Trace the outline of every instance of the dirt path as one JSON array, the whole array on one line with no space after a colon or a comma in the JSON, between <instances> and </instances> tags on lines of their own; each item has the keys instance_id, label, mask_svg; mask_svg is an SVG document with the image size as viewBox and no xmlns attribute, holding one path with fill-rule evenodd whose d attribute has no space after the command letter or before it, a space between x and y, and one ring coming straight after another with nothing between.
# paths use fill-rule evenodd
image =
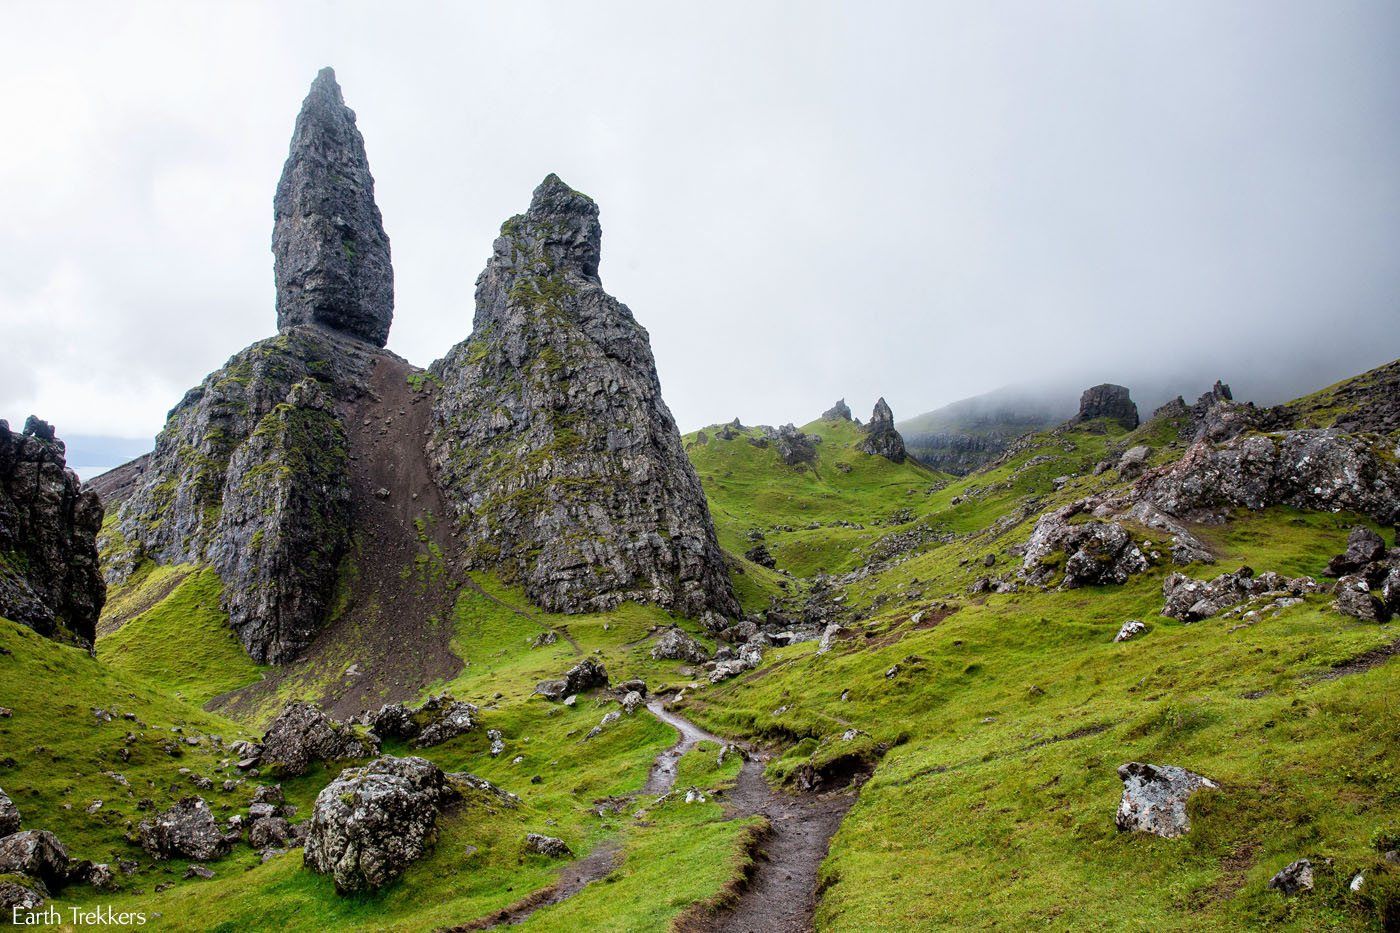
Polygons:
<instances>
[{"instance_id":1,"label":"dirt path","mask_svg":"<svg viewBox=\"0 0 1400 933\"><path fill-rule=\"evenodd\" d=\"M856 798L853 792L794 796L773 792L763 777L764 759L751 757L744 762L736 785L727 797L727 814L732 820L763 814L772 827L757 851L758 866L735 904L718 913L681 917L680 928L751 933L808 933L817 901L817 872L827 853L830 839ZM522 923L538 910L565 901L591 883L605 878L618 868L620 848L613 839L596 847L588 856L564 867L557 883L493 915L453 929L457 931L482 930ZM702 740L724 745L729 743L663 706L662 702L653 698L646 706L652 714L681 733L676 743L655 758L642 793L660 796L674 789L679 759Z\"/></svg>"}]
</instances>

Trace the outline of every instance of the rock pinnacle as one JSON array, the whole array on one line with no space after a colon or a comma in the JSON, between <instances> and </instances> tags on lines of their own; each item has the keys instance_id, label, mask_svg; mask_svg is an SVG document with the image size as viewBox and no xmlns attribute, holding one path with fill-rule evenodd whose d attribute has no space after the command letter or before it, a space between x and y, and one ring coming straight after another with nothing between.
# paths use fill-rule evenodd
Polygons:
<instances>
[{"instance_id":1,"label":"rock pinnacle","mask_svg":"<svg viewBox=\"0 0 1400 933\"><path fill-rule=\"evenodd\" d=\"M319 71L297 119L290 149L275 196L273 240L279 330L297 324L317 324L383 347L386 342L393 312L393 279L389 244L374 197L374 184L354 112L346 106L332 68Z\"/></svg>"}]
</instances>

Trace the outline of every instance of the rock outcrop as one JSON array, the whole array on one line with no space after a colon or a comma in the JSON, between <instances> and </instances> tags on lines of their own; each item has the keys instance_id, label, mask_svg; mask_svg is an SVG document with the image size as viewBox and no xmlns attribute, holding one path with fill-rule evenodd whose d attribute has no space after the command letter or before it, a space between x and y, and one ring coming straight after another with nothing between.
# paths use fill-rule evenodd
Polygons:
<instances>
[{"instance_id":1,"label":"rock outcrop","mask_svg":"<svg viewBox=\"0 0 1400 933\"><path fill-rule=\"evenodd\" d=\"M1218 788L1218 784L1196 773L1174 766L1165 766L1130 762L1119 767L1118 772L1124 788L1116 816L1116 825L1120 831L1143 831L1167 838L1179 837L1189 831L1190 825L1185 806L1191 795L1203 788Z\"/></svg>"},{"instance_id":2,"label":"rock outcrop","mask_svg":"<svg viewBox=\"0 0 1400 933\"><path fill-rule=\"evenodd\" d=\"M609 686L609 677L603 665L591 658L587 658L574 666L560 679L543 681L537 685L535 692L547 699L557 701L592 689Z\"/></svg>"},{"instance_id":3,"label":"rock outcrop","mask_svg":"<svg viewBox=\"0 0 1400 933\"><path fill-rule=\"evenodd\" d=\"M689 614L739 615L699 478L685 455L675 423L663 400L648 337L627 307L605 293L598 275L601 234L596 204L551 174L535 191L528 211L505 222L477 287L473 335L432 367L442 386L436 401L430 453L440 483L455 511L468 562L494 568L544 609L566 612L605 610L631 598Z\"/></svg>"},{"instance_id":4,"label":"rock outcrop","mask_svg":"<svg viewBox=\"0 0 1400 933\"><path fill-rule=\"evenodd\" d=\"M1125 583L1130 575L1148 570L1149 562L1128 531L1119 523L1094 520L1076 523L1070 520L1090 507L1092 500L1081 500L1043 515L1037 522L1025 547L1022 570L1029 582L1043 586L1053 581L1058 572L1063 571L1062 587L1069 589L1082 586Z\"/></svg>"},{"instance_id":5,"label":"rock outcrop","mask_svg":"<svg viewBox=\"0 0 1400 933\"><path fill-rule=\"evenodd\" d=\"M138 826L137 833L142 848L155 859L185 858L200 861L209 861L227 854L238 837L236 833L227 833L221 830L208 804L201 797L186 797L166 811Z\"/></svg>"},{"instance_id":6,"label":"rock outcrop","mask_svg":"<svg viewBox=\"0 0 1400 933\"><path fill-rule=\"evenodd\" d=\"M260 757L262 766L282 776L296 776L306 773L312 763L370 757L378 753L378 746L373 735L362 737L349 725L329 718L314 705L300 702L288 705L271 724L262 741Z\"/></svg>"},{"instance_id":7,"label":"rock outcrop","mask_svg":"<svg viewBox=\"0 0 1400 933\"><path fill-rule=\"evenodd\" d=\"M821 441L820 435L805 434L790 423L781 426L776 430L766 426L762 427L762 437L771 443L785 464L795 466L815 462L817 455L817 446Z\"/></svg>"},{"instance_id":8,"label":"rock outcrop","mask_svg":"<svg viewBox=\"0 0 1400 933\"><path fill-rule=\"evenodd\" d=\"M50 891L57 891L67 883L69 878L69 856L67 850L53 833L42 830L29 830L9 835L0 840L0 875L21 875L39 882Z\"/></svg>"},{"instance_id":9,"label":"rock outcrop","mask_svg":"<svg viewBox=\"0 0 1400 933\"><path fill-rule=\"evenodd\" d=\"M1135 429L1139 424L1139 416L1136 404L1132 402L1128 387L1112 384L1102 384L1086 389L1081 396L1079 411L1072 420L1075 424L1101 419L1107 419L1116 423L1129 430Z\"/></svg>"},{"instance_id":10,"label":"rock outcrop","mask_svg":"<svg viewBox=\"0 0 1400 933\"><path fill-rule=\"evenodd\" d=\"M49 637L91 647L106 591L99 567L96 537L104 518L98 495L83 489L76 475L66 468L64 445L48 424L31 415L20 434L11 431L6 421L0 420L0 615Z\"/></svg>"},{"instance_id":11,"label":"rock outcrop","mask_svg":"<svg viewBox=\"0 0 1400 933\"><path fill-rule=\"evenodd\" d=\"M401 703L387 705L365 718L371 732L381 739L398 739L411 740L415 746L422 748L435 746L471 731L477 723L478 708L472 704L456 700L450 695L444 694L430 698L417 708L410 708Z\"/></svg>"},{"instance_id":12,"label":"rock outcrop","mask_svg":"<svg viewBox=\"0 0 1400 933\"><path fill-rule=\"evenodd\" d=\"M1195 443L1177 463L1145 474L1134 489L1137 499L1148 501L1167 513L1185 518L1217 519L1223 507L1259 509L1278 504L1320 511L1351 511L1365 515L1382 524L1393 524L1400 519L1400 463L1364 436L1350 435L1329 429L1243 435L1218 446L1204 440Z\"/></svg>"},{"instance_id":13,"label":"rock outcrop","mask_svg":"<svg viewBox=\"0 0 1400 933\"><path fill-rule=\"evenodd\" d=\"M0 789L0 839L20 831L21 823L21 816L20 812L9 796L4 793L3 789Z\"/></svg>"},{"instance_id":14,"label":"rock outcrop","mask_svg":"<svg viewBox=\"0 0 1400 933\"><path fill-rule=\"evenodd\" d=\"M392 314L392 272L361 139L329 68L318 76L301 114L275 201L274 224L279 335L246 348L186 395L172 411L142 469L117 484L123 497L115 527L104 534L104 573L109 584L125 580L145 561L213 565L224 583L223 606L249 655L259 662L284 663L296 659L326 623L338 568L348 550L354 517L347 419L376 402L371 375L381 363L400 369L407 365L382 349Z\"/></svg>"},{"instance_id":15,"label":"rock outcrop","mask_svg":"<svg viewBox=\"0 0 1400 933\"><path fill-rule=\"evenodd\" d=\"M1195 580L1180 573L1171 574L1163 582L1164 607L1161 614L1185 622L1193 622L1216 615L1229 608L1260 597L1269 596L1294 599L1318 590L1316 582L1309 577L1286 578L1275 572L1269 571L1256 575L1251 568L1245 567L1233 572L1219 575L1208 581Z\"/></svg>"},{"instance_id":16,"label":"rock outcrop","mask_svg":"<svg viewBox=\"0 0 1400 933\"><path fill-rule=\"evenodd\" d=\"M354 112L346 107L332 68L319 72L297 118L289 155L275 194L273 244L279 329L306 323L327 327L380 347L385 346L393 312L393 280L389 244L374 197L374 184Z\"/></svg>"},{"instance_id":17,"label":"rock outcrop","mask_svg":"<svg viewBox=\"0 0 1400 933\"><path fill-rule=\"evenodd\" d=\"M843 421L851 421L853 416L851 410L843 397L831 408L824 412L821 416L822 420Z\"/></svg>"},{"instance_id":18,"label":"rock outcrop","mask_svg":"<svg viewBox=\"0 0 1400 933\"><path fill-rule=\"evenodd\" d=\"M666 659L687 661L694 663L703 663L710 659L710 654L701 643L676 627L670 627L663 631L651 649L651 658L658 660Z\"/></svg>"},{"instance_id":19,"label":"rock outcrop","mask_svg":"<svg viewBox=\"0 0 1400 933\"><path fill-rule=\"evenodd\" d=\"M882 396L875 404L871 418L865 427L866 435L859 446L862 451L874 455L882 456L896 463L902 463L907 456L904 440L896 428L892 411Z\"/></svg>"},{"instance_id":20,"label":"rock outcrop","mask_svg":"<svg viewBox=\"0 0 1400 933\"><path fill-rule=\"evenodd\" d=\"M380 889L403 874L410 864L425 855L437 836L436 824L441 808L459 795L442 770L422 757L382 757L361 768L347 769L317 795L304 846L303 864L312 871L333 876L337 892L343 895Z\"/></svg>"}]
</instances>

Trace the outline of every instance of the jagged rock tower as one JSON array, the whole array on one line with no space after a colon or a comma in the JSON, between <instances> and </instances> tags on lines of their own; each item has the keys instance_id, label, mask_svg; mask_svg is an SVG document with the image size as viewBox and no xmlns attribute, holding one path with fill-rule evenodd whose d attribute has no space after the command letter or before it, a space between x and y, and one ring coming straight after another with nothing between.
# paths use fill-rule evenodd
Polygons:
<instances>
[{"instance_id":1,"label":"jagged rock tower","mask_svg":"<svg viewBox=\"0 0 1400 933\"><path fill-rule=\"evenodd\" d=\"M289 156L275 194L273 244L279 330L298 324L318 324L384 347L390 327L394 301L390 247L374 197L374 183L354 112L346 106L332 68L320 70L297 118Z\"/></svg>"},{"instance_id":2,"label":"jagged rock tower","mask_svg":"<svg viewBox=\"0 0 1400 933\"><path fill-rule=\"evenodd\" d=\"M137 490L121 505L116 530L105 537L108 582L121 582L145 560L213 566L219 572L230 623L252 658L266 663L293 660L325 623L338 565L351 543L352 507L346 415L369 394L370 374L375 365L398 359L382 350L392 318L393 300L388 241L381 224L362 140L330 68L319 73L302 108L275 200L274 251L279 335L246 348L184 397L169 415Z\"/></svg>"},{"instance_id":3,"label":"jagged rock tower","mask_svg":"<svg viewBox=\"0 0 1400 933\"><path fill-rule=\"evenodd\" d=\"M432 368L443 384L435 409L430 455L441 485L458 514L468 558L477 565L494 566L548 610L571 612L605 609L631 598L654 603L722 625L717 617L739 614L700 482L683 451L679 432L662 398L648 335L624 305L605 293L598 276L601 236L596 203L550 174L535 191L528 211L505 222L477 286L473 334Z\"/></svg>"},{"instance_id":4,"label":"jagged rock tower","mask_svg":"<svg viewBox=\"0 0 1400 933\"><path fill-rule=\"evenodd\" d=\"M97 619L105 599L105 586L99 571L96 536L103 520L103 509L94 491L82 489L77 476L65 466L65 446L47 423L31 415L21 433L12 433L7 422L0 419L0 616L30 627L45 636L92 647Z\"/></svg>"},{"instance_id":5,"label":"jagged rock tower","mask_svg":"<svg viewBox=\"0 0 1400 933\"><path fill-rule=\"evenodd\" d=\"M892 410L882 396L874 407L870 421L865 427L867 435L860 445L860 449L867 453L884 457L895 463L902 463L906 459L907 453L902 435L896 429Z\"/></svg>"}]
</instances>

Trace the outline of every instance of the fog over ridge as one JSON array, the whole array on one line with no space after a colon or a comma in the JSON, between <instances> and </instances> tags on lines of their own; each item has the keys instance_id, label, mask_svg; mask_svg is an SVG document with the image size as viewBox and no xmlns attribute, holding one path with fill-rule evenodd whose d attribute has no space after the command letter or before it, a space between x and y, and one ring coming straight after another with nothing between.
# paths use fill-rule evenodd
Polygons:
<instances>
[{"instance_id":1,"label":"fog over ridge","mask_svg":"<svg viewBox=\"0 0 1400 933\"><path fill-rule=\"evenodd\" d=\"M244 345L274 333L270 202L299 104L318 68L333 64L364 136L393 253L397 299L388 348L424 366L470 332L473 286L501 222L526 207L532 188L551 170L599 202L604 233L601 278L650 331L667 402L684 431L739 416L747 423L808 422L842 395L862 420L882 395L901 419L1010 384L1058 392L1105 381L1128 385L1143 412L1178 392L1191 399L1220 377L1243 399L1277 403L1400 356L1400 9L1373 3L1002 4L993 10L953 4L614 4L593 7L532 3L415 9L391 16L372 3L44 5L13 8L0 41L0 115L12 143L0 152L0 318L8 351L0 375L0 416L16 424L33 411L68 434L150 438L182 394Z\"/></svg>"}]
</instances>

